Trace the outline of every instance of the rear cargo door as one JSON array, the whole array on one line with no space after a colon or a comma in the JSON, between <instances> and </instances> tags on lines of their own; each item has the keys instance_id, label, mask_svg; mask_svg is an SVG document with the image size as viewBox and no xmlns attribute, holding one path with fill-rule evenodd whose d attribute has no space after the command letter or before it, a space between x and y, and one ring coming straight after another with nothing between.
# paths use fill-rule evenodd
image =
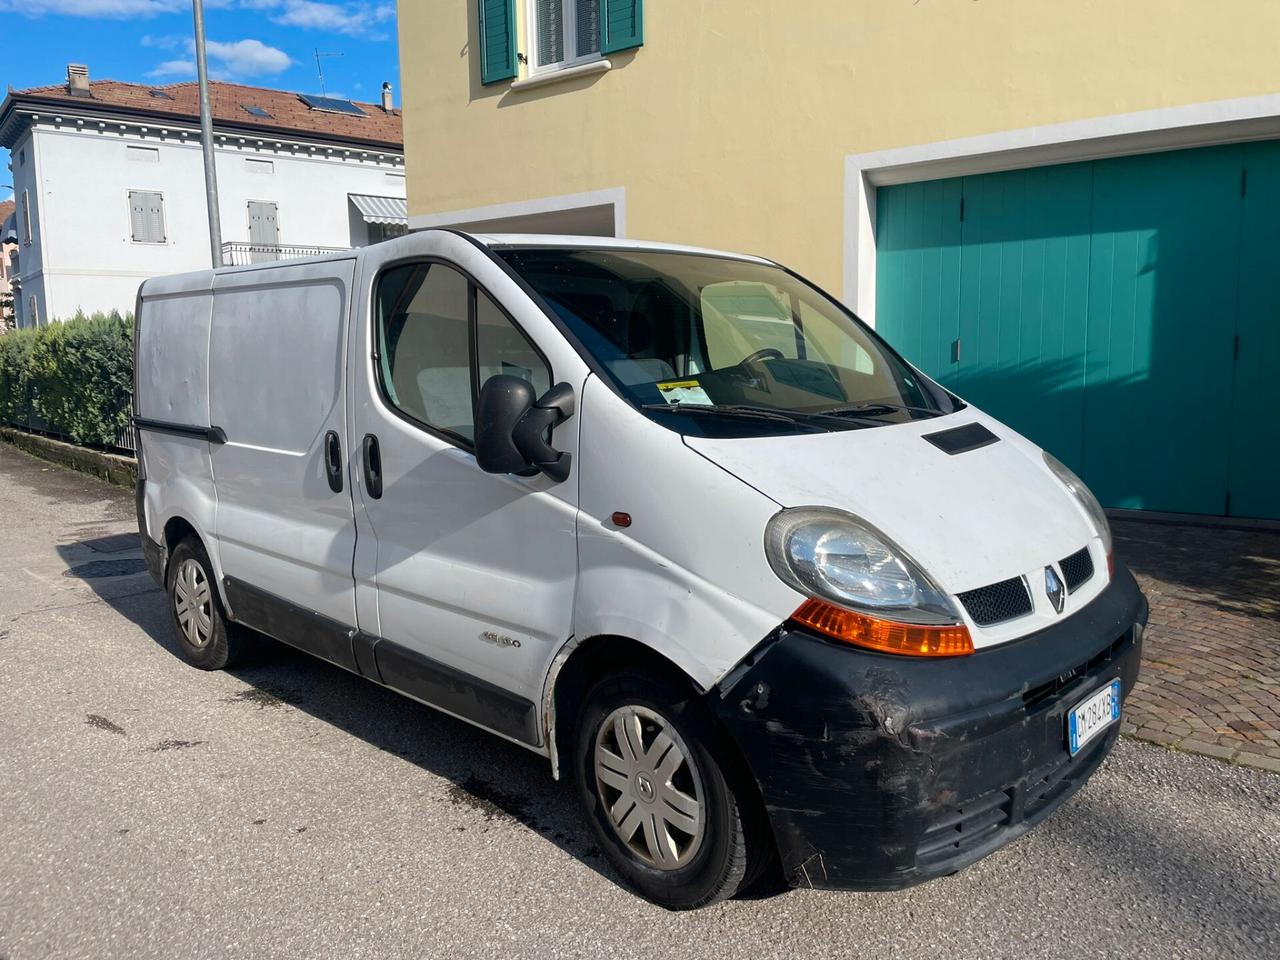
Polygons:
<instances>
[{"instance_id":1,"label":"rear cargo door","mask_svg":"<svg viewBox=\"0 0 1280 960\"><path fill-rule=\"evenodd\" d=\"M348 310L355 258L226 273L216 277L209 356L209 399L212 422L226 433L226 442L212 447L213 473L217 498L216 535L232 616L278 638L353 669L350 636L356 622L352 567L356 536L351 494L344 467L346 434L345 367Z\"/></svg>"}]
</instances>

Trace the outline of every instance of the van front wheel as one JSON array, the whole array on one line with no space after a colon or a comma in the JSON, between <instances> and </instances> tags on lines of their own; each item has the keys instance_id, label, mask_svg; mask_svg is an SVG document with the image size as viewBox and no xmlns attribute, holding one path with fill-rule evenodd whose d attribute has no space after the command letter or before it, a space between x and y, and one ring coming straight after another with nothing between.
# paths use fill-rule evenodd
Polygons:
<instances>
[{"instance_id":1,"label":"van front wheel","mask_svg":"<svg viewBox=\"0 0 1280 960\"><path fill-rule=\"evenodd\" d=\"M170 612L177 636L179 650L183 658L200 669L215 670L234 665L241 655L244 640L239 627L227 622L207 554L198 538L189 536L178 544L171 554L167 571L167 590Z\"/></svg>"},{"instance_id":2,"label":"van front wheel","mask_svg":"<svg viewBox=\"0 0 1280 960\"><path fill-rule=\"evenodd\" d=\"M735 789L729 772L716 755L716 732L708 712L692 694L656 677L629 674L604 679L587 693L576 730L577 787L592 827L614 867L643 896L668 909L694 909L733 895L744 884L750 863L760 859L760 839L746 808L749 801Z\"/></svg>"}]
</instances>

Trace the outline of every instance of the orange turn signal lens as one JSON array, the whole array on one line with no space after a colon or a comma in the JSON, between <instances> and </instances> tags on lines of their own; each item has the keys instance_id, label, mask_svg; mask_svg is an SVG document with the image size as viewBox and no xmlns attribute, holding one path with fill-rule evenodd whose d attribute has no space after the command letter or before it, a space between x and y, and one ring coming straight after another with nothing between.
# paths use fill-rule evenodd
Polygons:
<instances>
[{"instance_id":1,"label":"orange turn signal lens","mask_svg":"<svg viewBox=\"0 0 1280 960\"><path fill-rule=\"evenodd\" d=\"M975 651L968 629L963 624L939 626L908 624L884 620L851 611L817 599L808 599L796 610L791 619L830 637L858 646L886 653L925 657L959 656L971 654Z\"/></svg>"}]
</instances>

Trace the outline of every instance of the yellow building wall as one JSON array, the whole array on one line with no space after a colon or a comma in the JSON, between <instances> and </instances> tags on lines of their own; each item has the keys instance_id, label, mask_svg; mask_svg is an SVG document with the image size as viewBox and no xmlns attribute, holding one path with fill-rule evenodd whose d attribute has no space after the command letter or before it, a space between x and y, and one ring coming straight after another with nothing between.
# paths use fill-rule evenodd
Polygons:
<instances>
[{"instance_id":1,"label":"yellow building wall","mask_svg":"<svg viewBox=\"0 0 1280 960\"><path fill-rule=\"evenodd\" d=\"M476 0L406 0L398 5L410 217L610 188L626 189L626 235L761 253L787 263L839 295L843 236L844 159L847 155L1038 125L1280 91L1280 2L1271 0L645 0L644 47L612 56L611 71L521 91L479 84ZM524 20L525 0L516 0L518 18Z\"/></svg>"}]
</instances>

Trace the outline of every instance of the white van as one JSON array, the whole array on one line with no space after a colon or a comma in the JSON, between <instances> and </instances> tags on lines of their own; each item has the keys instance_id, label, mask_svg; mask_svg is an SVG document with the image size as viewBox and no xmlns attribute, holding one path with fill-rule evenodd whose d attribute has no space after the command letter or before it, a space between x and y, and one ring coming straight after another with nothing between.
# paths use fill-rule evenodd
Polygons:
<instances>
[{"instance_id":1,"label":"white van","mask_svg":"<svg viewBox=\"0 0 1280 960\"><path fill-rule=\"evenodd\" d=\"M151 571L166 588L183 657L208 670L233 662L253 628L550 758L553 775L571 776L601 844L622 876L646 897L671 908L693 908L732 894L774 865L791 884L890 890L956 871L1016 837L1051 813L1092 774L1117 738L1121 705L1137 675L1146 604L1130 573L1114 559L1106 516L1081 481L1048 454L922 375L837 302L787 269L759 257L600 238L477 236L435 229L322 259L248 266L150 280L139 290L135 406L139 439L138 517Z\"/></svg>"}]
</instances>

